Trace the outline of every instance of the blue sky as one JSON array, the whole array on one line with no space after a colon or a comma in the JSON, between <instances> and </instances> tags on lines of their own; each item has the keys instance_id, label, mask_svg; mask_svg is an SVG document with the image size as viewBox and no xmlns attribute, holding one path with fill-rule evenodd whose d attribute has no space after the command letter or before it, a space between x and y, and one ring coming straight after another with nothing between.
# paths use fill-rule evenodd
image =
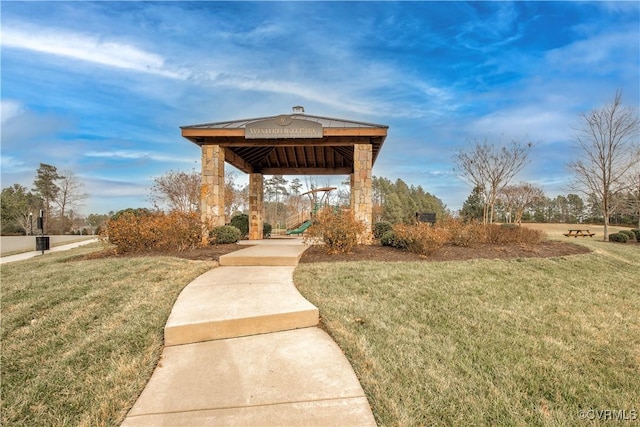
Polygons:
<instances>
[{"instance_id":1,"label":"blue sky","mask_svg":"<svg viewBox=\"0 0 640 427\"><path fill-rule=\"evenodd\" d=\"M454 174L453 154L474 140L506 143L513 139L535 143L531 164L516 179L538 185L551 197L569 192L566 167L580 113L605 105L622 89L624 104L636 107L640 104L640 2L67 2L1 2L2 188L18 183L30 188L40 162L75 172L90 195L82 211L85 215L147 205L152 178L171 170L200 170L200 149L182 137L178 126L290 113L293 105L304 105L307 114L386 124L390 131L374 168L374 175L422 186L456 211L472 190ZM247 179L239 173L239 184Z\"/></svg>"}]
</instances>

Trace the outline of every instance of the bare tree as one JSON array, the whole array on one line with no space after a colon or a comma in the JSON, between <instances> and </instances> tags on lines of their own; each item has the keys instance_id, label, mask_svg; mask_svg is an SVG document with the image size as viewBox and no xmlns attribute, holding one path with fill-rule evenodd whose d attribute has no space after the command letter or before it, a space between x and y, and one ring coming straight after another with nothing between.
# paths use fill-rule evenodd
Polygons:
<instances>
[{"instance_id":1,"label":"bare tree","mask_svg":"<svg viewBox=\"0 0 640 427\"><path fill-rule=\"evenodd\" d=\"M627 193L628 195L627 200L629 213L633 216L637 216L638 220L637 225L640 230L640 149L638 151L636 166L632 169L628 175L628 187Z\"/></svg>"},{"instance_id":2,"label":"bare tree","mask_svg":"<svg viewBox=\"0 0 640 427\"><path fill-rule=\"evenodd\" d=\"M55 201L59 209L60 224L63 232L68 230L70 225L66 217L68 213L73 210L78 210L82 203L82 201L88 198L88 194L83 191L84 185L73 172L69 170L64 170L59 176L57 181L59 190L56 196Z\"/></svg>"},{"instance_id":3,"label":"bare tree","mask_svg":"<svg viewBox=\"0 0 640 427\"><path fill-rule=\"evenodd\" d=\"M601 212L604 217L604 241L608 240L609 217L615 210L616 195L625 189L625 178L637 161L638 142L636 138L640 127L640 122L636 111L622 106L622 93L617 91L613 102L603 107L581 115L582 125L576 129L576 144L579 160L573 162L569 162L567 166L574 176L576 188L580 191L595 196Z\"/></svg>"},{"instance_id":4,"label":"bare tree","mask_svg":"<svg viewBox=\"0 0 640 427\"><path fill-rule=\"evenodd\" d=\"M189 173L181 171L170 171L161 176L154 178L154 183L151 189L151 194L150 199L156 206L165 205L172 211L177 211L185 213L194 213L199 211L201 178L200 174L194 171Z\"/></svg>"},{"instance_id":5,"label":"bare tree","mask_svg":"<svg viewBox=\"0 0 640 427\"><path fill-rule=\"evenodd\" d=\"M534 205L539 200L545 197L543 190L529 183L522 183L518 184L505 186L500 194L500 198L503 200L508 212L511 214L512 210L515 210L515 218L512 220L519 225L521 225L522 217L526 209Z\"/></svg>"},{"instance_id":6,"label":"bare tree","mask_svg":"<svg viewBox=\"0 0 640 427\"><path fill-rule=\"evenodd\" d=\"M225 171L225 190L224 194L225 200L225 213L227 220L230 220L233 215L239 212L241 212L248 202L243 193L243 187L238 186L236 183L238 176L237 172L233 171Z\"/></svg>"},{"instance_id":7,"label":"bare tree","mask_svg":"<svg viewBox=\"0 0 640 427\"><path fill-rule=\"evenodd\" d=\"M533 145L529 142L524 144L514 140L509 145L490 145L486 140L482 143L474 141L469 151L459 150L456 154L454 160L461 178L473 187L482 189L484 207L483 220L484 224L493 222L495 204L500 193L521 170L529 163L528 156Z\"/></svg>"}]
</instances>

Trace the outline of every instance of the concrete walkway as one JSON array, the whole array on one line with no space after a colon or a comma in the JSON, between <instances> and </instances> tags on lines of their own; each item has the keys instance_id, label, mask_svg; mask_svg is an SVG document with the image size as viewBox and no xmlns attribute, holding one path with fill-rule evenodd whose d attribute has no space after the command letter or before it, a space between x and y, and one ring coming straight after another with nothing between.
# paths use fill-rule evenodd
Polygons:
<instances>
[{"instance_id":1,"label":"concrete walkway","mask_svg":"<svg viewBox=\"0 0 640 427\"><path fill-rule=\"evenodd\" d=\"M0 264L2 264L24 260L32 258L36 256L42 256L42 251L29 251L13 255L5 256L0 257ZM92 239L80 241L68 244L53 247L49 250L45 251L44 255L45 255L51 252L63 251L75 248L84 245L97 242L100 240L97 238L92 238ZM35 239L34 242L35 245Z\"/></svg>"},{"instance_id":2,"label":"concrete walkway","mask_svg":"<svg viewBox=\"0 0 640 427\"><path fill-rule=\"evenodd\" d=\"M189 284L178 297L165 327L165 347L159 363L146 387L122 424L126 427L137 426L376 426L375 421L364 393L351 367L341 350L327 334L318 328L318 310L297 292L292 279L293 270L305 248L301 239L271 239L249 243L255 245L221 257L220 266L202 275Z\"/></svg>"}]
</instances>

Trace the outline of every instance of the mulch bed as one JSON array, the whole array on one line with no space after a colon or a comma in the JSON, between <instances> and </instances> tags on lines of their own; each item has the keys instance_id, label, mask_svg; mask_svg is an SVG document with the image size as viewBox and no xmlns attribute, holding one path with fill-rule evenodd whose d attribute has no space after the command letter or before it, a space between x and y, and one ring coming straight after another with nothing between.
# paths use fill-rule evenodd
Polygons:
<instances>
[{"instance_id":1,"label":"mulch bed","mask_svg":"<svg viewBox=\"0 0 640 427\"><path fill-rule=\"evenodd\" d=\"M389 262L406 261L456 261L476 259L499 259L545 257L554 257L587 253L591 251L587 248L578 244L550 241L546 241L536 245L512 244L483 244L470 247L462 247L450 245L446 245L430 256L423 256L406 251L384 246L377 244L366 246L359 246L350 254L327 255L325 247L320 246L314 246L305 251L300 261L301 263L347 261L385 261Z\"/></svg>"},{"instance_id":2,"label":"mulch bed","mask_svg":"<svg viewBox=\"0 0 640 427\"><path fill-rule=\"evenodd\" d=\"M331 255L327 254L324 245L312 246L304 252L301 258L300 263L355 261L373 261L390 262L413 261L455 261L477 259L509 259L513 258L554 257L587 253L591 251L587 248L578 244L550 241L546 241L536 245L512 244L482 244L467 248L458 246L446 245L434 254L427 256L423 256L406 251L384 246L378 244L357 246L351 253ZM192 260L213 261L218 261L220 256L232 252L249 247L247 245L227 244L194 249L180 252L154 252L116 255L112 250L107 250L96 252L86 255L83 259L96 259L108 257L155 256L169 256Z\"/></svg>"}]
</instances>

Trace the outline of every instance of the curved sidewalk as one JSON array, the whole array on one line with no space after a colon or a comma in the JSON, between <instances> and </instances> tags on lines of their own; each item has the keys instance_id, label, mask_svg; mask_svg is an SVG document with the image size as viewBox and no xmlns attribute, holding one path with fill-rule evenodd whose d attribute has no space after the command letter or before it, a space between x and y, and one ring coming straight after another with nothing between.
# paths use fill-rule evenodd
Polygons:
<instances>
[{"instance_id":1,"label":"curved sidewalk","mask_svg":"<svg viewBox=\"0 0 640 427\"><path fill-rule=\"evenodd\" d=\"M306 248L299 239L275 239L249 243L255 245L221 257L220 266L198 277L185 288L176 301L165 327L165 347L159 363L143 392L121 426L374 426L375 422L365 395L350 365L340 349L326 333L318 328L318 309L297 293L292 277L295 266Z\"/></svg>"}]
</instances>

